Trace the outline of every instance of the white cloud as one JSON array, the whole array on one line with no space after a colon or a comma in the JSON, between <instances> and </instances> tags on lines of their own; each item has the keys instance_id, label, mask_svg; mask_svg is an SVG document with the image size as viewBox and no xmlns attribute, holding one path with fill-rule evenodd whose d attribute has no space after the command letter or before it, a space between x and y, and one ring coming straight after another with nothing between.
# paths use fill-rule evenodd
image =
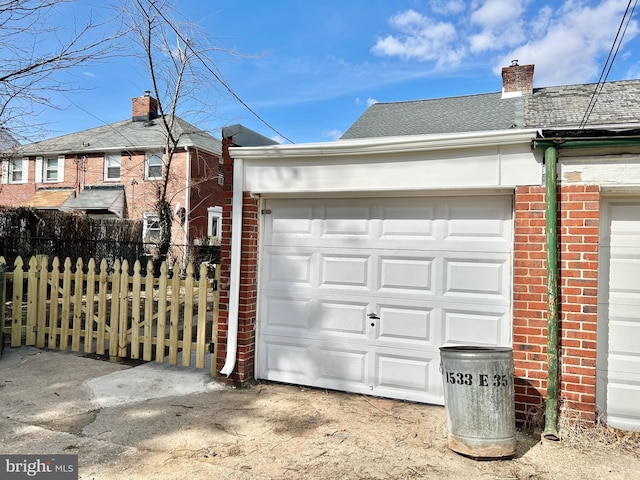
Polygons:
<instances>
[{"instance_id":1,"label":"white cloud","mask_svg":"<svg viewBox=\"0 0 640 480\"><path fill-rule=\"evenodd\" d=\"M370 106L376 103L379 103L377 99L372 98L368 98L366 103L369 108Z\"/></svg>"},{"instance_id":2,"label":"white cloud","mask_svg":"<svg viewBox=\"0 0 640 480\"><path fill-rule=\"evenodd\" d=\"M470 20L472 24L478 25L482 28L491 30L514 22L519 22L522 18L525 7L525 2L521 0L487 0L471 13Z\"/></svg>"},{"instance_id":3,"label":"white cloud","mask_svg":"<svg viewBox=\"0 0 640 480\"><path fill-rule=\"evenodd\" d=\"M586 5L582 2L566 2L554 16L554 20L545 25L538 20L534 23L538 29L527 42L506 53L495 67L496 73L512 59L519 59L521 64L528 63L535 64L535 83L540 86L590 82L597 78L604 65L604 57L609 51L627 3L619 0L605 0L595 6ZM637 21L629 24L626 34L627 40L640 33Z\"/></svg>"},{"instance_id":4,"label":"white cloud","mask_svg":"<svg viewBox=\"0 0 640 480\"><path fill-rule=\"evenodd\" d=\"M428 4L431 13L427 15L412 9L397 13L389 19L390 32L377 40L370 52L377 55L424 62L432 65L434 71L447 67L457 67L463 64L492 64L494 73L499 76L502 67L509 65L514 58L522 64L535 64L535 83L540 86L590 82L597 79L613 41L627 4L625 0L547 0L544 5L532 0L431 0ZM624 40L628 42L640 33L638 22L634 20L629 25ZM630 76L639 69L627 66ZM617 61L623 62L624 44ZM626 59L628 65L632 59Z\"/></svg>"},{"instance_id":5,"label":"white cloud","mask_svg":"<svg viewBox=\"0 0 640 480\"><path fill-rule=\"evenodd\" d=\"M457 33L454 25L447 22L439 22L420 14L413 10L408 10L392 16L389 22L391 26L400 32L398 35L388 35L384 38L379 38L375 45L371 49L374 54L385 56L396 56L406 60L414 59L422 61L435 61L437 66L456 65L460 60L460 55L456 50Z\"/></svg>"}]
</instances>

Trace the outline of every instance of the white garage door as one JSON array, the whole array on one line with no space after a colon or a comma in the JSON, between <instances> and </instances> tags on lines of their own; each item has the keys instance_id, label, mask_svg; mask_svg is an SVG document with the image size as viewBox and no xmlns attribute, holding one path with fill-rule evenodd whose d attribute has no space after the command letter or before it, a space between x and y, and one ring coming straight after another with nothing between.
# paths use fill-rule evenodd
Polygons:
<instances>
[{"instance_id":1,"label":"white garage door","mask_svg":"<svg viewBox=\"0 0 640 480\"><path fill-rule=\"evenodd\" d=\"M602 231L600 247L601 262L598 337L597 382L597 403L608 424L613 427L640 431L640 201L612 201L604 204L602 219Z\"/></svg>"},{"instance_id":2,"label":"white garage door","mask_svg":"<svg viewBox=\"0 0 640 480\"><path fill-rule=\"evenodd\" d=\"M511 346L511 288L512 196L471 196L465 197L316 199L273 199L266 202L259 304L257 377L265 379L431 403L443 403L439 367L439 347L446 343L461 344Z\"/></svg>"}]
</instances>

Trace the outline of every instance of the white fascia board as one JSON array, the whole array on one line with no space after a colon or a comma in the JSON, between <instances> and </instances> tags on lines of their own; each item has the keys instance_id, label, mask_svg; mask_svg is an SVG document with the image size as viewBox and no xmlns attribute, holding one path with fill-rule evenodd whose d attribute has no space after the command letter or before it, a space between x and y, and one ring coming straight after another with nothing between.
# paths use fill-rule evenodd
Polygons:
<instances>
[{"instance_id":1,"label":"white fascia board","mask_svg":"<svg viewBox=\"0 0 640 480\"><path fill-rule=\"evenodd\" d=\"M519 144L534 140L537 134L537 129L512 130L474 132L426 135L397 136L339 140L332 142L324 142L301 144L274 145L255 147L230 147L229 151L233 158L255 159L260 158L289 158L353 155L367 155L379 153L397 153L419 151L439 150Z\"/></svg>"}]
</instances>

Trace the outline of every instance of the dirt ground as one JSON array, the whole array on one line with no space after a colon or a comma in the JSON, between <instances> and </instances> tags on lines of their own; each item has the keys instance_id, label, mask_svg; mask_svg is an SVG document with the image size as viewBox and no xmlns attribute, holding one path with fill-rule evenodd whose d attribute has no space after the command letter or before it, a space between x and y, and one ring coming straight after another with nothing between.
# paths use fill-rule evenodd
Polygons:
<instances>
[{"instance_id":1,"label":"dirt ground","mask_svg":"<svg viewBox=\"0 0 640 480\"><path fill-rule=\"evenodd\" d=\"M567 438L560 442L542 441L534 432L518 432L517 452L513 459L478 462L447 449L445 413L442 407L273 383L260 383L241 389L226 387L200 393L160 398L100 409L82 391L85 381L107 371L128 367L66 354L66 380L62 381L46 371L52 363L48 361L38 368L42 375L29 381L39 382L40 396L26 395L25 384L12 368L12 377L0 367L0 453L71 453L79 455L80 478L100 480L171 479L413 479L556 479L571 480L636 478L640 472L640 448L637 434L624 434L603 428L582 432L576 428L567 430Z\"/></svg>"}]
</instances>

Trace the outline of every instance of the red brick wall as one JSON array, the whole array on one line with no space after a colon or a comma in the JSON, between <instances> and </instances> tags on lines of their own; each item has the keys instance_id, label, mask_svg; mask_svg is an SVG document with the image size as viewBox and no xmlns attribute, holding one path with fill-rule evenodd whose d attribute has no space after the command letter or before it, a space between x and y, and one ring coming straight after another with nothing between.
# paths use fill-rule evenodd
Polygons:
<instances>
[{"instance_id":1,"label":"red brick wall","mask_svg":"<svg viewBox=\"0 0 640 480\"><path fill-rule=\"evenodd\" d=\"M223 202L222 190L218 183L219 163L219 157L213 154L195 149L190 152L191 165L190 169L192 181L191 184L190 207L191 207L189 227L189 238L192 243L194 239L205 238L207 235L208 221L208 207L221 206Z\"/></svg>"},{"instance_id":2,"label":"red brick wall","mask_svg":"<svg viewBox=\"0 0 640 480\"><path fill-rule=\"evenodd\" d=\"M252 198L246 191L243 196L241 260L240 269L240 300L238 316L238 349L236 366L229 379L237 383L244 383L254 378L256 310L257 300L258 242L259 214L258 199ZM221 252L220 308L218 320L217 372L223 367L226 357L226 346L228 330L228 314L230 279L232 205L233 165L227 150L232 144L231 139L223 139L224 179L223 196L224 194Z\"/></svg>"},{"instance_id":3,"label":"red brick wall","mask_svg":"<svg viewBox=\"0 0 640 480\"><path fill-rule=\"evenodd\" d=\"M558 249L559 269L558 308L560 332L559 338L561 357L560 365L561 405L563 412L572 415L578 414L585 422L595 421L595 376L597 301L598 241L600 195L598 186L564 186L559 187L558 218ZM546 347L547 343L545 213L545 189L541 187L520 187L516 189L515 202L514 298L513 315L514 355L516 382L516 414L519 421L529 421L543 410L546 391L547 369Z\"/></svg>"}]
</instances>

